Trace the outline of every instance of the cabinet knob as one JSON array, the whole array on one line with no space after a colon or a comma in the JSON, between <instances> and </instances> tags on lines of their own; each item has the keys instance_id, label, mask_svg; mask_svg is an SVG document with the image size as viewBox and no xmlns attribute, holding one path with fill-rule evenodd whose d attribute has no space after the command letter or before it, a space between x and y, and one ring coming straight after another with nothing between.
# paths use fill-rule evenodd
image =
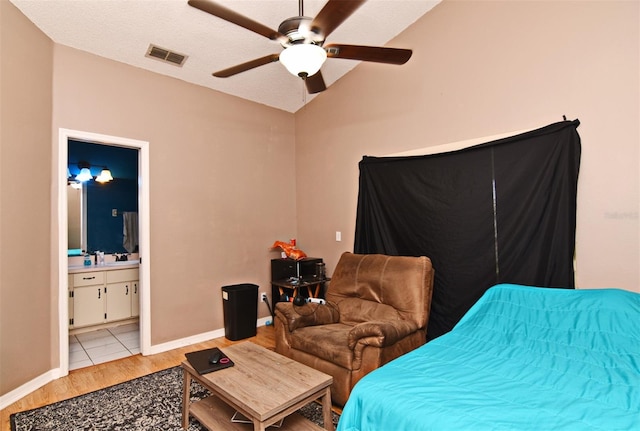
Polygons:
<instances>
[{"instance_id":1,"label":"cabinet knob","mask_svg":"<svg viewBox=\"0 0 640 431\"><path fill-rule=\"evenodd\" d=\"M101 290L99 287L98 292L98 299L102 298L101 297Z\"/></svg>"}]
</instances>

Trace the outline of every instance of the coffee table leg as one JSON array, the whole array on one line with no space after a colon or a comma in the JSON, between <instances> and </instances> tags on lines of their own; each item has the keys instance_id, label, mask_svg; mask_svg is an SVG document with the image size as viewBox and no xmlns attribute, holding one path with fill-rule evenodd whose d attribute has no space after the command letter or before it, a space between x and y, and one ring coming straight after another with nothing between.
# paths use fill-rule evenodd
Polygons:
<instances>
[{"instance_id":1,"label":"coffee table leg","mask_svg":"<svg viewBox=\"0 0 640 431\"><path fill-rule=\"evenodd\" d=\"M189 425L189 414L190 394L191 378L191 374L185 369L183 369L183 389L182 412L182 425L183 429L187 429Z\"/></svg>"},{"instance_id":2,"label":"coffee table leg","mask_svg":"<svg viewBox=\"0 0 640 431\"><path fill-rule=\"evenodd\" d=\"M263 423L256 419L253 419L254 431L265 431L266 429L266 428Z\"/></svg>"},{"instance_id":3,"label":"coffee table leg","mask_svg":"<svg viewBox=\"0 0 640 431\"><path fill-rule=\"evenodd\" d=\"M331 409L332 405L331 398L330 387L327 387L324 395L322 399L323 421L325 430L334 431L334 428L332 418Z\"/></svg>"}]
</instances>

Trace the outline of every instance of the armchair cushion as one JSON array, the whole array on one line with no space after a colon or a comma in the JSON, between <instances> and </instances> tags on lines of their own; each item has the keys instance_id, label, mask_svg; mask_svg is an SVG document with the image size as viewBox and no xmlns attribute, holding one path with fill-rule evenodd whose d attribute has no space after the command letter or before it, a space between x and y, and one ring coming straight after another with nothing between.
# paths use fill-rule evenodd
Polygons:
<instances>
[{"instance_id":1,"label":"armchair cushion","mask_svg":"<svg viewBox=\"0 0 640 431\"><path fill-rule=\"evenodd\" d=\"M357 343L361 341L369 346L382 347L390 346L419 329L413 322L397 320L395 321L376 321L364 322L352 327L348 334L348 345L350 349L354 349Z\"/></svg>"},{"instance_id":2,"label":"armchair cushion","mask_svg":"<svg viewBox=\"0 0 640 431\"><path fill-rule=\"evenodd\" d=\"M305 304L302 306L295 306L291 303L287 302L280 302L276 304L276 314L281 320L285 321L290 332L294 331L297 329L309 326L325 325L339 322L339 312L336 307L327 306L323 306L319 304Z\"/></svg>"},{"instance_id":3,"label":"armchair cushion","mask_svg":"<svg viewBox=\"0 0 640 431\"><path fill-rule=\"evenodd\" d=\"M333 275L326 294L327 300L340 308L341 321L357 323L368 320L393 320L389 314L395 313L401 320L414 320L419 327L426 327L430 310L434 273L431 261L426 257L390 256L376 254L364 255L349 253L343 253ZM351 300L366 300L357 307ZM372 309L372 302L382 307ZM357 316L357 312L364 312L364 317ZM343 309L343 301L347 301Z\"/></svg>"},{"instance_id":4,"label":"armchair cushion","mask_svg":"<svg viewBox=\"0 0 640 431\"><path fill-rule=\"evenodd\" d=\"M353 349L348 348L348 335L351 327L340 323L333 324L305 327L297 330L291 334L291 345L294 349L302 351L332 363L337 364L346 369L351 369L354 358Z\"/></svg>"},{"instance_id":5,"label":"armchair cushion","mask_svg":"<svg viewBox=\"0 0 640 431\"><path fill-rule=\"evenodd\" d=\"M363 322L376 321L398 320L401 318L397 310L390 305L356 297L349 297L339 300L340 318L340 322L350 325L355 325Z\"/></svg>"}]
</instances>

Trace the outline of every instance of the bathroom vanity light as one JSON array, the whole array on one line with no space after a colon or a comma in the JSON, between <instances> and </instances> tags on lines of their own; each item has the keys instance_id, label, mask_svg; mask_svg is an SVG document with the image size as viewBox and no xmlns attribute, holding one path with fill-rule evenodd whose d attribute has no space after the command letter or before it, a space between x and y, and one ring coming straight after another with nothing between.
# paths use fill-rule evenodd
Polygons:
<instances>
[{"instance_id":1,"label":"bathroom vanity light","mask_svg":"<svg viewBox=\"0 0 640 431\"><path fill-rule=\"evenodd\" d=\"M91 166L88 162L84 161L80 161L78 164L78 168L80 168L80 172L75 176L75 181L81 182L85 182L93 179L93 177L90 170ZM100 175L95 178L96 182L105 183L113 180L112 174L108 168L105 166L103 166Z\"/></svg>"},{"instance_id":2,"label":"bathroom vanity light","mask_svg":"<svg viewBox=\"0 0 640 431\"><path fill-rule=\"evenodd\" d=\"M104 167L101 172L100 174L95 180L100 183L105 183L110 181L113 180L112 174L111 174L110 170L106 167Z\"/></svg>"},{"instance_id":3,"label":"bathroom vanity light","mask_svg":"<svg viewBox=\"0 0 640 431\"><path fill-rule=\"evenodd\" d=\"M78 166L80 169L80 173L76 175L75 180L81 182L85 182L90 180L93 178L90 171L90 167L89 163L85 162L80 162L79 161Z\"/></svg>"}]
</instances>

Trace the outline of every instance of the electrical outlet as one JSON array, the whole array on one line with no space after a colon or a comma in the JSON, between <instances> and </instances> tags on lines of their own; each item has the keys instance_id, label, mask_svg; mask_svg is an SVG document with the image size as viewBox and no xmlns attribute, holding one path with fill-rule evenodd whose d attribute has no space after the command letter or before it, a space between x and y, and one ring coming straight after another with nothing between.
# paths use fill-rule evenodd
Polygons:
<instances>
[{"instance_id":1,"label":"electrical outlet","mask_svg":"<svg viewBox=\"0 0 640 431\"><path fill-rule=\"evenodd\" d=\"M267 300L267 295L266 293L262 293L261 296L261 300L264 302L268 301Z\"/></svg>"}]
</instances>

